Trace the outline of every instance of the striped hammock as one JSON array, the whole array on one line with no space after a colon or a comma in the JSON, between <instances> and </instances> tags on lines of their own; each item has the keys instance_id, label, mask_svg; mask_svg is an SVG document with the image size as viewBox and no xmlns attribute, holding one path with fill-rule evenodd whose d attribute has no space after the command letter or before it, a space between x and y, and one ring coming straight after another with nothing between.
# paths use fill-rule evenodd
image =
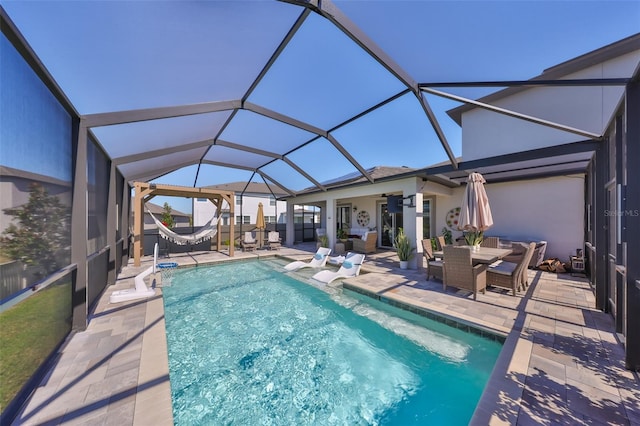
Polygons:
<instances>
[{"instance_id":1,"label":"striped hammock","mask_svg":"<svg viewBox=\"0 0 640 426\"><path fill-rule=\"evenodd\" d=\"M158 227L160 234L163 238L180 245L184 245L189 244L194 245L210 239L217 234L217 221L215 216L213 217L195 233L182 235L175 232L168 228L147 209L147 211Z\"/></svg>"}]
</instances>

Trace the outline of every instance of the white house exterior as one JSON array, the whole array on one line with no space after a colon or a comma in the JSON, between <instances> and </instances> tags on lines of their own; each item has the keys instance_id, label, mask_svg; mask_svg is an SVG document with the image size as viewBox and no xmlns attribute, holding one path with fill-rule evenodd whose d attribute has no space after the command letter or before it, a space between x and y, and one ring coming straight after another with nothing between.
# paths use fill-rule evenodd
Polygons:
<instances>
[{"instance_id":1,"label":"white house exterior","mask_svg":"<svg viewBox=\"0 0 640 426\"><path fill-rule=\"evenodd\" d=\"M624 95L624 86L587 87L557 86L546 87L512 88L506 89L482 99L483 102L530 116L600 135L604 133ZM466 161L574 142L589 139L587 135L574 134L480 108L464 106L453 110L449 113L462 127L462 158ZM640 60L640 51L636 50L615 57L617 51L613 48L608 55L596 51L548 69L540 76L532 80L546 80L599 79L628 78L632 76Z\"/></svg>"},{"instance_id":2,"label":"white house exterior","mask_svg":"<svg viewBox=\"0 0 640 426\"><path fill-rule=\"evenodd\" d=\"M258 206L262 202L265 221L267 224L286 223L286 201L277 201L276 197L284 195L280 193L272 193L269 187L265 184L259 183L234 182L225 184L210 186L206 188L233 191L235 194L235 213L234 224L255 224L257 216ZM193 206L194 226L203 226L215 215L215 206L208 199L202 198L201 199L193 198ZM228 225L230 220L227 208L223 209L222 220L224 225Z\"/></svg>"},{"instance_id":3,"label":"white house exterior","mask_svg":"<svg viewBox=\"0 0 640 426\"><path fill-rule=\"evenodd\" d=\"M439 235L444 227L448 227L456 238L463 234L447 223L448 212L461 205L466 177L472 171L482 172L487 180L486 187L492 210L495 225L485 233L514 241L547 241L545 257L556 257L564 261L585 245L586 216L585 211L585 195L587 166L593 154L592 142L604 133L624 96L624 85L598 86L552 86L512 87L487 96L480 101L510 112L506 114L468 104L448 112L462 127L462 156L459 170L452 169L449 165L416 170L393 168L370 169L376 183L358 185L350 182L323 192L295 196L294 203L319 205L324 208L322 228L337 229L340 225L340 205L352 208L349 226L355 226L358 213L363 210L371 216L369 228L378 230L378 246L384 247L380 207L386 203L386 195L400 195L405 197L402 215L402 227L414 240L417 251L421 252L420 241L423 237ZM531 81L570 79L603 79L630 78L640 62L640 50L633 47L638 41L623 41L548 69ZM544 150L570 145L573 151L561 152L550 160ZM498 158L505 164L497 168L481 167L488 158ZM376 178L375 170L387 169L388 173ZM292 234L287 227L287 243L293 244ZM413 258L413 268L421 262L420 255ZM328 232L331 244L335 243L335 232ZM407 206L413 198L414 207ZM523 152L532 154L518 157ZM583 149L576 145L585 143Z\"/></svg>"},{"instance_id":4,"label":"white house exterior","mask_svg":"<svg viewBox=\"0 0 640 426\"><path fill-rule=\"evenodd\" d=\"M586 144L606 133L625 95L625 85L597 86L565 86L560 84L540 87L514 87L497 92L479 101L548 122L544 125L479 107L463 106L450 111L450 115L462 126L462 158L466 162L528 151L542 150L568 144ZM563 155L555 161L574 165L580 173L559 173L548 166L549 177L486 185L496 224L488 233L518 237L532 237L548 241L547 256L565 260L579 248L584 248L586 223L585 204L585 165L593 155L592 150ZM629 79L640 65L640 52L636 36L547 69L532 81L608 79ZM545 173L545 159L521 165L520 169L530 168ZM551 198L547 194L551 187L555 195ZM490 183L492 175L485 175Z\"/></svg>"},{"instance_id":5,"label":"white house exterior","mask_svg":"<svg viewBox=\"0 0 640 426\"><path fill-rule=\"evenodd\" d=\"M573 174L568 176L550 177L520 181L489 184L485 186L490 201L495 225L485 234L498 236L510 241L547 241L546 257L559 257L566 262L576 249L584 246L584 193L585 181L584 174ZM415 248L421 253L420 240L424 237L432 237L442 234L443 228L447 227L456 239L463 233L446 221L449 211L461 206L465 186L451 186L429 181L420 176L420 171L409 171L415 175L405 176L398 174L398 178L370 185L354 186L329 191L325 193L296 197L296 203L319 205L323 208L322 227L332 230L339 227L337 216L341 206L350 212L348 227L352 229L364 227L358 222L361 212L366 212L370 219L365 227L378 232L378 247L390 248L392 244L385 240L385 213L383 209L387 207L387 195L401 195L407 199L403 200L402 214L393 214L392 221L400 220L399 224L408 235L415 236ZM550 200L547 196L550 186L563 195ZM413 267L417 267L423 260L418 256L413 256ZM336 239L335 232L328 232L330 243L335 245ZM287 228L287 236L294 234Z\"/></svg>"},{"instance_id":6,"label":"white house exterior","mask_svg":"<svg viewBox=\"0 0 640 426\"><path fill-rule=\"evenodd\" d=\"M557 257L566 263L575 250L584 246L584 197L585 179L584 174L574 174L569 176L549 177L511 182L491 183L485 185L491 208L494 224L484 235L489 236L499 236L502 240L519 241L547 241L545 257L550 258ZM437 233L440 234L443 227L447 226L447 215L450 210L460 206L463 197L464 187L454 189L451 196L440 196L436 198L436 211L435 216ZM460 236L462 232L453 229L454 238ZM554 197L549 198L550 188L553 188Z\"/></svg>"},{"instance_id":7,"label":"white house exterior","mask_svg":"<svg viewBox=\"0 0 640 426\"><path fill-rule=\"evenodd\" d=\"M387 195L401 195L403 200L401 215L397 213L418 254L422 251L420 239L440 234L445 226L453 228L454 237L461 235L448 220L450 211L461 205L464 183L469 173L480 172L487 181L486 187L495 223L486 233L512 240L547 241L545 258L556 257L566 262L579 249L584 249L586 268L595 294L596 308L612 315L618 334L625 345L627 369L638 370L640 363L640 338L634 326L640 321L637 236L640 232L640 194L638 190L640 147L640 33L549 69L530 81L505 84L508 88L449 111L449 115L462 126L462 157L454 164L436 165L419 170L395 170L396 175L380 173L384 168L368 169L374 184L364 179L334 185L325 192L314 190L291 199L291 203L322 206L322 224L329 230L336 230L343 213L353 211L349 220L352 225L362 209L372 213L369 228L379 230L378 245L385 246L380 235L384 228L382 208L388 201ZM293 244L293 225L290 220L287 224L287 244ZM422 257L414 255L412 267L419 267ZM336 244L335 232L328 231L330 245Z\"/></svg>"}]
</instances>

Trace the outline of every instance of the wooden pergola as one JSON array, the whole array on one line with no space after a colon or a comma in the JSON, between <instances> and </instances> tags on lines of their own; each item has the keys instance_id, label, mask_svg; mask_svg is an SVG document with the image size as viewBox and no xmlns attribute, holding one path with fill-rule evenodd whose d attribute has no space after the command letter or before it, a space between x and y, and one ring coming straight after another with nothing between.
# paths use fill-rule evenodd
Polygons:
<instances>
[{"instance_id":1,"label":"wooden pergola","mask_svg":"<svg viewBox=\"0 0 640 426\"><path fill-rule=\"evenodd\" d=\"M135 191L134 206L134 266L140 266L140 260L143 254L144 218L144 204L156 196L171 196L193 198L205 198L209 200L216 206L217 224L218 229L217 236L217 249L219 251L222 243L221 236L221 219L223 202L226 201L229 206L229 214L232 219L234 216L235 195L233 191L227 191L202 188L195 188L143 182L134 182ZM234 245L233 241L234 229L234 220L230 220L230 233L229 256L234 257Z\"/></svg>"}]
</instances>

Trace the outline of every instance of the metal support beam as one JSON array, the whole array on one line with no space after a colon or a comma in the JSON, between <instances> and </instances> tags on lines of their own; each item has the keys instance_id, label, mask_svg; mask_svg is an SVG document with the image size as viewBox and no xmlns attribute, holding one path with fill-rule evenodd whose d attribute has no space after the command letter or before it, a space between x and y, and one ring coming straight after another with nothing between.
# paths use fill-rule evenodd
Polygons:
<instances>
[{"instance_id":1,"label":"metal support beam","mask_svg":"<svg viewBox=\"0 0 640 426\"><path fill-rule=\"evenodd\" d=\"M123 250L126 249L127 255L127 259L131 258L131 252L132 248L130 245L131 242L130 237L130 227L131 191L131 187L127 181L123 179L123 183L121 216L120 228L122 237L124 239ZM123 265L127 265L126 264L123 259Z\"/></svg>"},{"instance_id":2,"label":"metal support beam","mask_svg":"<svg viewBox=\"0 0 640 426\"><path fill-rule=\"evenodd\" d=\"M327 138L333 145L352 165L371 183L373 183L373 179L370 175L345 148L330 134L327 134Z\"/></svg>"},{"instance_id":3,"label":"metal support beam","mask_svg":"<svg viewBox=\"0 0 640 426\"><path fill-rule=\"evenodd\" d=\"M286 124L307 131L316 135L325 136L327 131L309 124L261 106L246 101L243 105L244 109Z\"/></svg>"},{"instance_id":4,"label":"metal support beam","mask_svg":"<svg viewBox=\"0 0 640 426\"><path fill-rule=\"evenodd\" d=\"M308 8L319 14L331 22L341 31L365 51L369 55L414 93L421 105L426 115L448 156L453 166L456 167L457 162L454 155L433 111L425 97L420 94L420 89L417 82L381 48L371 39L334 4L329 0L313 0L309 1L291 0L281 0L283 1ZM366 172L362 175L367 176Z\"/></svg>"},{"instance_id":5,"label":"metal support beam","mask_svg":"<svg viewBox=\"0 0 640 426\"><path fill-rule=\"evenodd\" d=\"M73 330L85 330L87 326L88 309L87 294L87 247L88 237L87 198L87 128L81 120L80 122L77 137L75 164L71 221L71 262L77 265L73 288L72 302L73 310Z\"/></svg>"},{"instance_id":6,"label":"metal support beam","mask_svg":"<svg viewBox=\"0 0 640 426\"><path fill-rule=\"evenodd\" d=\"M114 284L116 281L116 255L117 251L116 244L116 224L118 212L117 210L119 202L116 198L117 172L115 164L111 162L110 166L109 187L108 192L107 215L106 243L109 248L107 275L107 286Z\"/></svg>"},{"instance_id":7,"label":"metal support beam","mask_svg":"<svg viewBox=\"0 0 640 426\"><path fill-rule=\"evenodd\" d=\"M640 322L640 241L638 237L640 232L640 119L640 79L636 76L635 81L627 86L626 97L626 162L627 182L625 214L629 213L626 221L627 251L628 257L626 263L626 288L627 292L626 311L626 356L625 360L626 368L636 371L640 370L640 334L637 327Z\"/></svg>"},{"instance_id":8,"label":"metal support beam","mask_svg":"<svg viewBox=\"0 0 640 426\"><path fill-rule=\"evenodd\" d=\"M597 78L593 79L547 79L515 80L493 81L457 82L443 82L419 83L420 89L439 87L457 88L462 87L469 87L473 88L484 87L533 87L538 86L573 87L577 86L580 87L595 86L599 87L604 86L624 86L629 82L628 78Z\"/></svg>"},{"instance_id":9,"label":"metal support beam","mask_svg":"<svg viewBox=\"0 0 640 426\"><path fill-rule=\"evenodd\" d=\"M261 175L263 179L267 179L272 182L286 192L291 196L295 196L295 192L291 190L287 187L283 185L278 181L273 178L260 170L256 170L257 173Z\"/></svg>"},{"instance_id":10,"label":"metal support beam","mask_svg":"<svg viewBox=\"0 0 640 426\"><path fill-rule=\"evenodd\" d=\"M92 114L81 116L87 128L106 126L160 119L164 119L199 114L226 111L240 108L241 104L241 100L232 100L230 101L219 101L196 104L167 107L163 107L113 112Z\"/></svg>"},{"instance_id":11,"label":"metal support beam","mask_svg":"<svg viewBox=\"0 0 640 426\"><path fill-rule=\"evenodd\" d=\"M450 161L453 168L458 169L458 163L456 158L440 126L438 121L429 104L424 93L416 93L416 96L429 120L438 138Z\"/></svg>"},{"instance_id":12,"label":"metal support beam","mask_svg":"<svg viewBox=\"0 0 640 426\"><path fill-rule=\"evenodd\" d=\"M592 219L595 245L595 253L594 257L595 265L595 277L592 277L594 281L595 285L596 308L608 313L608 306L607 297L609 289L608 288L607 269L608 265L607 246L608 246L607 237L608 217L604 216L607 204L607 194L606 185L608 178L608 143L603 143L596 149L595 156L595 165L594 169L595 177L595 188L594 195L595 213Z\"/></svg>"},{"instance_id":13,"label":"metal support beam","mask_svg":"<svg viewBox=\"0 0 640 426\"><path fill-rule=\"evenodd\" d=\"M206 140L180 145L165 148L156 150L152 150L139 153L115 158L112 160L115 165L120 165L149 159L175 153L183 152L188 150L206 147L210 146L214 143L213 139L208 139Z\"/></svg>"},{"instance_id":14,"label":"metal support beam","mask_svg":"<svg viewBox=\"0 0 640 426\"><path fill-rule=\"evenodd\" d=\"M126 179L130 182L138 180L142 180L147 181L152 180L181 168L197 164L197 160L187 161L188 162L179 163L151 170L146 170L142 172L131 175L127 175Z\"/></svg>"},{"instance_id":15,"label":"metal support beam","mask_svg":"<svg viewBox=\"0 0 640 426\"><path fill-rule=\"evenodd\" d=\"M602 139L601 135L553 122L517 112L478 101L463 97L424 87L421 91L459 102L468 104L497 113L548 127L593 139Z\"/></svg>"}]
</instances>

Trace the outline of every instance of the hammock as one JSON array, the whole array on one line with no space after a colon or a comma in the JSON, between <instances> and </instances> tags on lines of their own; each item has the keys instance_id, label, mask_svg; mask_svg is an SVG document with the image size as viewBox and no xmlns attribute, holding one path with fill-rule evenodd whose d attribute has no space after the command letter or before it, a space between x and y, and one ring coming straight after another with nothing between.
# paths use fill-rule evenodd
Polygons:
<instances>
[{"instance_id":1,"label":"hammock","mask_svg":"<svg viewBox=\"0 0 640 426\"><path fill-rule=\"evenodd\" d=\"M168 228L148 210L147 211L156 224L162 237L179 245L183 245L190 244L194 245L210 239L217 234L217 219L214 224L215 216L213 217L195 233L182 235L175 232Z\"/></svg>"}]
</instances>

